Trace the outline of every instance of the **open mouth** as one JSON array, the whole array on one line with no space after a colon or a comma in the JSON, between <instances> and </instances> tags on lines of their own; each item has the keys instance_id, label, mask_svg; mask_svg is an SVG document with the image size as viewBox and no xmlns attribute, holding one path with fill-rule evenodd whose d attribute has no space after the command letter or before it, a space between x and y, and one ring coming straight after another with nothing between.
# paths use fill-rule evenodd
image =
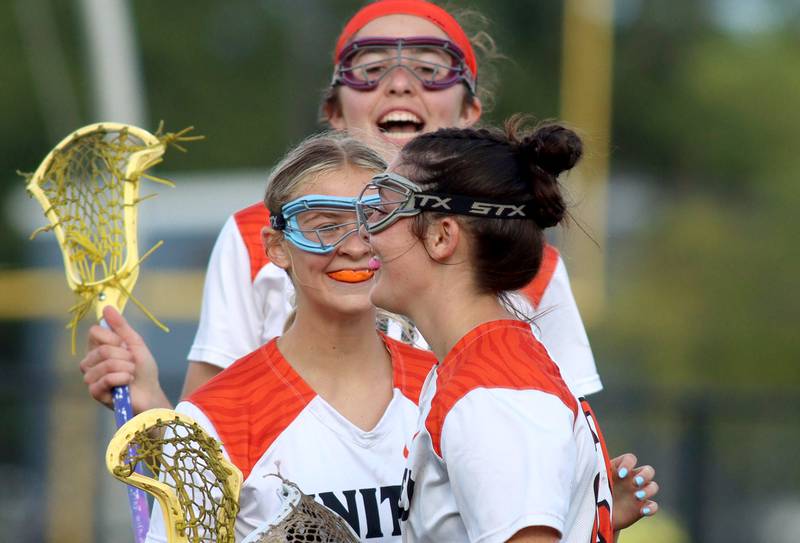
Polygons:
<instances>
[{"instance_id":1,"label":"open mouth","mask_svg":"<svg viewBox=\"0 0 800 543\"><path fill-rule=\"evenodd\" d=\"M402 138L411 138L423 132L426 123L418 116L408 111L391 111L384 115L378 120L377 125L381 132L390 136Z\"/></svg>"},{"instance_id":2,"label":"open mouth","mask_svg":"<svg viewBox=\"0 0 800 543\"><path fill-rule=\"evenodd\" d=\"M330 278L340 282L351 283L358 283L366 281L370 279L374 276L374 271L369 269L345 269L327 273Z\"/></svg>"}]
</instances>

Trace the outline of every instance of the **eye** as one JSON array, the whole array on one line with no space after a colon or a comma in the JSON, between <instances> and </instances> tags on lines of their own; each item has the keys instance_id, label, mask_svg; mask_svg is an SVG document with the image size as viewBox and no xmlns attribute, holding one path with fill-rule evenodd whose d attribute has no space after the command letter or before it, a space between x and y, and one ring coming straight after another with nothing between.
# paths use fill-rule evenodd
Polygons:
<instances>
[{"instance_id":1,"label":"eye","mask_svg":"<svg viewBox=\"0 0 800 543\"><path fill-rule=\"evenodd\" d=\"M424 79L434 79L438 71L439 70L435 67L423 64L415 66L414 70L418 75Z\"/></svg>"}]
</instances>

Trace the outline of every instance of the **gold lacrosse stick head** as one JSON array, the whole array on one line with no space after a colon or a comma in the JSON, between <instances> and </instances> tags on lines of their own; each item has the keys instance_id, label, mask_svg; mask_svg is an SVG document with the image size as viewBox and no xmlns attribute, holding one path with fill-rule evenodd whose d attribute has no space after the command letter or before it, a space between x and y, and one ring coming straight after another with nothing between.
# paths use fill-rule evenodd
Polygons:
<instances>
[{"instance_id":1,"label":"gold lacrosse stick head","mask_svg":"<svg viewBox=\"0 0 800 543\"><path fill-rule=\"evenodd\" d=\"M168 409L152 409L138 415L119 428L109 444L106 454L106 466L113 476L126 484L137 487L153 495L160 504L169 543L190 543L203 542L234 543L234 525L238 510L238 499L242 481L242 472L225 458L219 441L210 436L191 418ZM153 476L143 475L133 470L140 461Z\"/></svg>"},{"instance_id":2,"label":"gold lacrosse stick head","mask_svg":"<svg viewBox=\"0 0 800 543\"><path fill-rule=\"evenodd\" d=\"M280 491L282 506L274 518L268 520L247 536L241 543L302 543L306 542L331 543L356 543L360 540L343 518L301 491L297 485L277 475L272 475L281 479L282 483Z\"/></svg>"},{"instance_id":3,"label":"gold lacrosse stick head","mask_svg":"<svg viewBox=\"0 0 800 543\"><path fill-rule=\"evenodd\" d=\"M160 162L168 144L184 150L178 143L201 138L185 136L191 128L175 133L161 134L161 129L154 135L138 127L116 123L97 123L81 128L65 138L51 151L32 175L27 176L27 190L41 205L50 223L33 233L32 237L43 231L53 230L62 253L68 285L80 298L70 310L74 353L74 334L77 323L94 307L98 321L105 305L112 305L122 311L129 298L154 322L166 331L164 326L132 296L132 290L138 276L139 264L162 243L160 241L140 259L137 238L137 205L143 198L139 198L139 182L142 177L172 186L171 182L146 174L147 170Z\"/></svg>"}]
</instances>

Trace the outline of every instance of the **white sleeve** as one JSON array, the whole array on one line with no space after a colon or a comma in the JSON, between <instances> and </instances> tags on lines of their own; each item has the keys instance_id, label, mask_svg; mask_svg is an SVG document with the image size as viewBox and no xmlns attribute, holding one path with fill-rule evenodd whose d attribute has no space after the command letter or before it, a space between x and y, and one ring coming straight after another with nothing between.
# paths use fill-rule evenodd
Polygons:
<instances>
[{"instance_id":1,"label":"white sleeve","mask_svg":"<svg viewBox=\"0 0 800 543\"><path fill-rule=\"evenodd\" d=\"M146 538L145 543L167 543L167 536L164 522L164 518L159 501L155 499L150 518L149 530ZM194 419L208 434L219 441L219 437L213 425L201 410L194 405L188 402L180 402L175 409L176 412L187 415ZM174 450L174 446L166 444L164 446L164 453L169 454ZM169 428L164 436L167 440L172 436ZM228 455L223 446L222 451L226 459L229 459ZM183 458L184 463L190 461L188 458ZM202 483L198 479L198 484Z\"/></svg>"},{"instance_id":2,"label":"white sleeve","mask_svg":"<svg viewBox=\"0 0 800 543\"><path fill-rule=\"evenodd\" d=\"M598 392L603 388L584 326L570 286L569 278L563 260L559 257L554 274L544 291L540 304L536 309L533 326L552 359L557 363L568 386L576 396L584 396Z\"/></svg>"},{"instance_id":3,"label":"white sleeve","mask_svg":"<svg viewBox=\"0 0 800 543\"><path fill-rule=\"evenodd\" d=\"M577 450L573 434L574 413L556 396L535 390L481 389L471 391L454 405L446 417L442 428L441 448L455 500L470 541L484 543L506 541L521 529L531 526L548 526L563 533L569 509L577 456Z\"/></svg>"},{"instance_id":4,"label":"white sleeve","mask_svg":"<svg viewBox=\"0 0 800 543\"><path fill-rule=\"evenodd\" d=\"M264 319L265 305L251 278L249 255L233 215L225 223L212 251L205 281L200 319L196 336L188 356L189 360L204 362L224 368L259 347Z\"/></svg>"}]
</instances>

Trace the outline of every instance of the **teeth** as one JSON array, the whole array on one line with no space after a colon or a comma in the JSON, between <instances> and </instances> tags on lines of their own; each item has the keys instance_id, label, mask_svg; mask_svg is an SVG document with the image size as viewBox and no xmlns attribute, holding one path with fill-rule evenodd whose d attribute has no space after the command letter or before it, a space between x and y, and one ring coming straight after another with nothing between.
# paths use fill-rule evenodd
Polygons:
<instances>
[{"instance_id":1,"label":"teeth","mask_svg":"<svg viewBox=\"0 0 800 543\"><path fill-rule=\"evenodd\" d=\"M422 119L410 112L406 111L391 111L380 118L378 122L380 123L393 122L409 122L419 124L423 123Z\"/></svg>"}]
</instances>

